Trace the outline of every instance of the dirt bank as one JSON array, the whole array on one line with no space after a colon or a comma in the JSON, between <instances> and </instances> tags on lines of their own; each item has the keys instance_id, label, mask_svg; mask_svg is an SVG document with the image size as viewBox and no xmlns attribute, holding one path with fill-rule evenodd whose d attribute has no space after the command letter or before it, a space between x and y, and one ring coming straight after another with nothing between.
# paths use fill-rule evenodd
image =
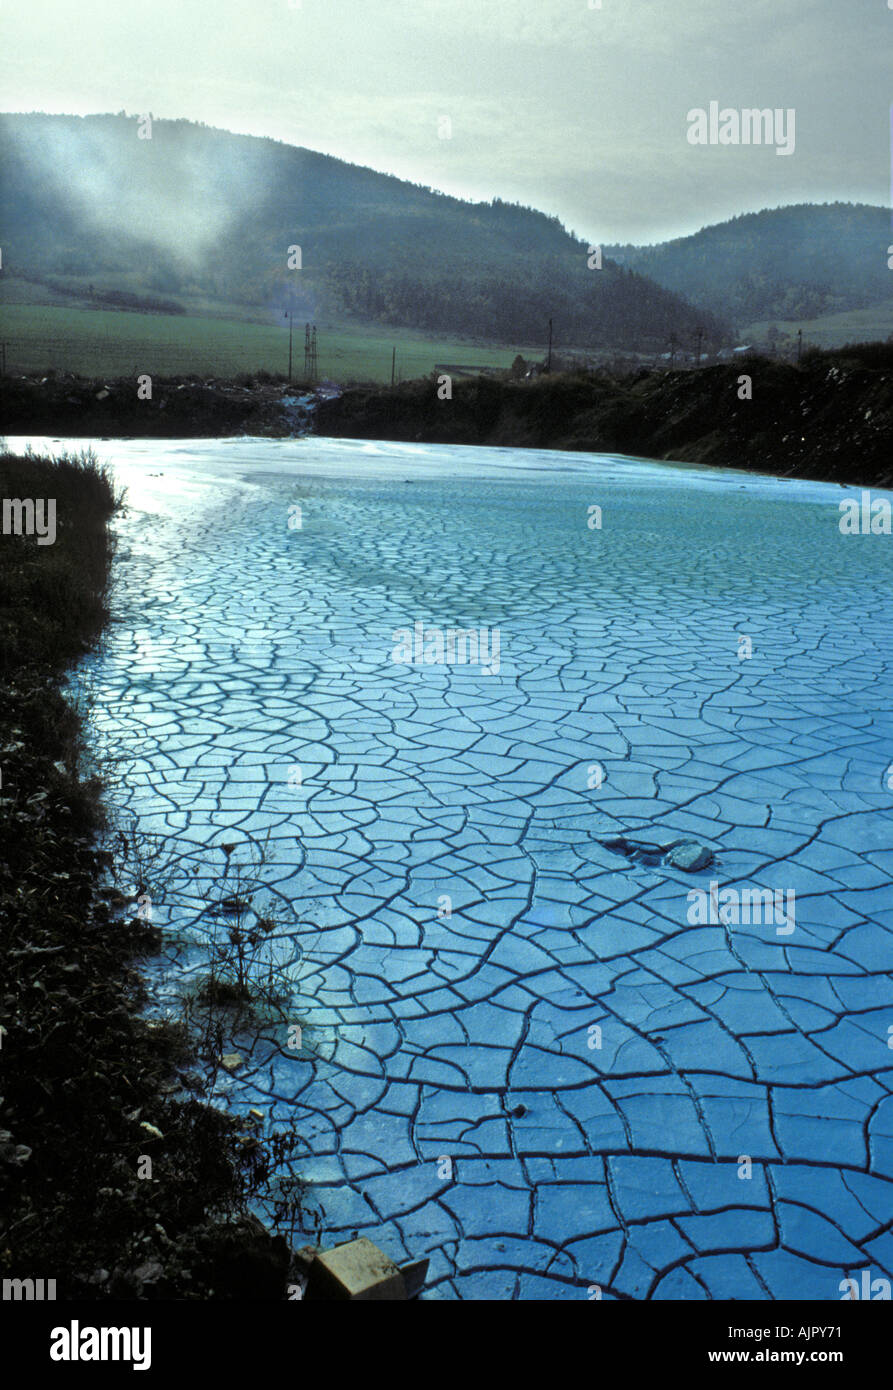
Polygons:
<instances>
[{"instance_id":1,"label":"dirt bank","mask_svg":"<svg viewBox=\"0 0 893 1390\"><path fill-rule=\"evenodd\" d=\"M305 392L301 386L264 374L232 380L154 377L151 383L152 398L140 399L136 377L91 380L66 374L51 376L0 376L0 428L7 435L34 434L82 438L99 437L145 437L162 438L225 437L244 434L288 437L293 431L294 410L287 403Z\"/></svg>"},{"instance_id":2,"label":"dirt bank","mask_svg":"<svg viewBox=\"0 0 893 1390\"><path fill-rule=\"evenodd\" d=\"M317 399L312 422L313 432L330 436L622 453L854 484L893 486L893 344L866 344L835 351L809 353L799 367L756 357L694 370L549 375L528 381L486 377L451 382L452 398L446 399L435 375L393 387L349 388L339 399ZM314 388L263 375L229 381L155 377L150 400L139 400L135 378L106 382L66 376L0 378L0 421L5 432L90 437L223 437L246 434L286 438L306 427L306 417L296 400Z\"/></svg>"},{"instance_id":3,"label":"dirt bank","mask_svg":"<svg viewBox=\"0 0 893 1390\"><path fill-rule=\"evenodd\" d=\"M851 352L814 354L799 367L756 358L695 371L647 372L627 377L561 375L520 382L483 379L453 383L452 400L440 400L436 381L413 382L388 390L350 390L339 400L320 403L315 424L316 433L346 437L609 452L726 466L752 471L857 484L893 486L893 346L873 345Z\"/></svg>"}]
</instances>

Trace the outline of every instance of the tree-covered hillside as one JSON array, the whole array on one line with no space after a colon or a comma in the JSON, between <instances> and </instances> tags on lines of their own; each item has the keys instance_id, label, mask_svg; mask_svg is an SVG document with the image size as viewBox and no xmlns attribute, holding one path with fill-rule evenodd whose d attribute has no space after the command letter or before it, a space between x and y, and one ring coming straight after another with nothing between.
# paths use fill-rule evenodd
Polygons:
<instances>
[{"instance_id":1,"label":"tree-covered hillside","mask_svg":"<svg viewBox=\"0 0 893 1390\"><path fill-rule=\"evenodd\" d=\"M637 271L605 260L601 269L590 268L589 247L566 232L556 217L502 202L472 204L316 152L181 121L144 121L122 113L116 116L3 115L0 119L0 158L3 167L0 224L5 270L113 293L140 293L169 313L178 296L203 295L281 316L290 306L298 317L345 314L361 320L508 341L542 341L550 317L559 341L581 347L663 349L672 335L685 344L703 327L706 345L729 340L720 318L696 309ZM300 247L301 270L288 267L292 247Z\"/></svg>"},{"instance_id":2,"label":"tree-covered hillside","mask_svg":"<svg viewBox=\"0 0 893 1390\"><path fill-rule=\"evenodd\" d=\"M860 204L800 204L742 215L689 236L654 246L606 246L606 253L716 314L739 324L772 319L814 319L823 314L866 308L893 297L893 274L888 267L888 247L893 241L890 209Z\"/></svg>"}]
</instances>

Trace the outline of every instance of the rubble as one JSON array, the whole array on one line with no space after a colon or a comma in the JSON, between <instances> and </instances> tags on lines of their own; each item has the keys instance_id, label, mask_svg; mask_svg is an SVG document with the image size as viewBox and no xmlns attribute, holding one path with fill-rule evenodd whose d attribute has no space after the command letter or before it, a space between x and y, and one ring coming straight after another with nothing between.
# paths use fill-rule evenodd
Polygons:
<instances>
[{"instance_id":1,"label":"rubble","mask_svg":"<svg viewBox=\"0 0 893 1390\"><path fill-rule=\"evenodd\" d=\"M309 1260L305 1300L404 1301L418 1293L423 1286L429 1263L427 1259L400 1267L367 1237L359 1237L325 1252L317 1250Z\"/></svg>"}]
</instances>

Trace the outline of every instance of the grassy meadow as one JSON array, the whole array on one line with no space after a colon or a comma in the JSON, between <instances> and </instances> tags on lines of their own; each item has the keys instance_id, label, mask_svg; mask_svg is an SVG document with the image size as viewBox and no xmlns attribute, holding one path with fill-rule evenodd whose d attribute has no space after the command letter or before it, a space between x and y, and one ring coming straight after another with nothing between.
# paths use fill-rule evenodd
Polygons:
<instances>
[{"instance_id":1,"label":"grassy meadow","mask_svg":"<svg viewBox=\"0 0 893 1390\"><path fill-rule=\"evenodd\" d=\"M832 349L855 343L886 341L893 333L893 299L884 303L874 305L869 308L824 315L812 320L774 320L781 332L788 334L789 341L785 346L788 351L796 345L798 329L803 329L803 343L825 349ZM740 333L741 343L766 343L769 320L750 324Z\"/></svg>"},{"instance_id":2,"label":"grassy meadow","mask_svg":"<svg viewBox=\"0 0 893 1390\"><path fill-rule=\"evenodd\" d=\"M255 371L287 372L289 347L288 325L200 313L178 315L78 307L56 304L11 302L7 295L0 304L0 341L6 345L6 371L33 373L53 369L92 377L147 373L162 375L196 374L229 376ZM508 367L519 350L528 359L543 356L543 346L493 347L399 329L319 322L318 326L318 372L339 382L390 382L393 347L397 347L396 378L411 379L430 373L439 362L482 367ZM304 323L294 323L293 371L296 379L304 374Z\"/></svg>"}]
</instances>

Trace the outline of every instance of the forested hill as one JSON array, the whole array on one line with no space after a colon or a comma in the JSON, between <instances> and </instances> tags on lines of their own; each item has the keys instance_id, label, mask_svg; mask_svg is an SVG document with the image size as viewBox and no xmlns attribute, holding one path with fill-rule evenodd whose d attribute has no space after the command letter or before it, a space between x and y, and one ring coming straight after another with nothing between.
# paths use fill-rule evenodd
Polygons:
<instances>
[{"instance_id":1,"label":"forested hill","mask_svg":"<svg viewBox=\"0 0 893 1390\"><path fill-rule=\"evenodd\" d=\"M5 271L146 295L175 306L178 296L200 295L281 315L290 304L299 318L343 313L360 320L516 342L543 341L548 319L554 319L557 342L582 346L664 350L671 336L687 343L703 327L706 346L730 340L726 325L635 270L604 261L602 269L590 268L587 244L573 237L554 216L499 201L473 204L308 150L179 121L154 120L150 128L122 112L116 116L69 117L38 114L0 116L0 233ZM289 247L300 246L301 270L288 269Z\"/></svg>"},{"instance_id":2,"label":"forested hill","mask_svg":"<svg viewBox=\"0 0 893 1390\"><path fill-rule=\"evenodd\" d=\"M823 314L866 308L893 297L893 273L888 267L888 248L893 241L890 209L862 204L799 204L743 215L703 229L696 234L653 246L605 246L605 253L654 278L657 282L739 325L769 319L813 319Z\"/></svg>"}]
</instances>

